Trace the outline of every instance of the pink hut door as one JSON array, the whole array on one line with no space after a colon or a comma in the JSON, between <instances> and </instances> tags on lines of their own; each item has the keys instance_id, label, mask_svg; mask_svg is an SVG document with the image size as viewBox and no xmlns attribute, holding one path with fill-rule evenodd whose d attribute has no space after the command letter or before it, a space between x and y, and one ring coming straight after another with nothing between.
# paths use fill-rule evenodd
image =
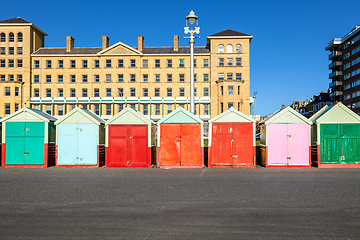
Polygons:
<instances>
[{"instance_id":1,"label":"pink hut door","mask_svg":"<svg viewBox=\"0 0 360 240\"><path fill-rule=\"evenodd\" d=\"M267 164L270 165L286 165L287 163L287 137L286 139L287 131L287 125L289 124L276 124L272 123L274 124L270 124L266 127L268 128L267 133L267 139L268 153Z\"/></svg>"},{"instance_id":2,"label":"pink hut door","mask_svg":"<svg viewBox=\"0 0 360 240\"><path fill-rule=\"evenodd\" d=\"M309 165L309 125L305 123L299 123L295 124L288 124L288 145L287 149L289 161L288 164L291 165Z\"/></svg>"}]
</instances>

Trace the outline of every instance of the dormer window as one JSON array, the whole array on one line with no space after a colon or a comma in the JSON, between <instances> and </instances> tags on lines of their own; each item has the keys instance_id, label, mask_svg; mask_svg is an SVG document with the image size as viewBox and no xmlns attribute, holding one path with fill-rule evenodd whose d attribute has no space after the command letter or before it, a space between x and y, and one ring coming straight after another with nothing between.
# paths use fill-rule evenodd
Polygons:
<instances>
[{"instance_id":1,"label":"dormer window","mask_svg":"<svg viewBox=\"0 0 360 240\"><path fill-rule=\"evenodd\" d=\"M233 47L230 43L228 46L227 44L227 53L233 53Z\"/></svg>"},{"instance_id":2,"label":"dormer window","mask_svg":"<svg viewBox=\"0 0 360 240\"><path fill-rule=\"evenodd\" d=\"M242 48L240 44L237 44L236 47L236 53L242 53Z\"/></svg>"},{"instance_id":3,"label":"dormer window","mask_svg":"<svg viewBox=\"0 0 360 240\"><path fill-rule=\"evenodd\" d=\"M224 45L220 44L218 47L218 53L224 53Z\"/></svg>"}]
</instances>

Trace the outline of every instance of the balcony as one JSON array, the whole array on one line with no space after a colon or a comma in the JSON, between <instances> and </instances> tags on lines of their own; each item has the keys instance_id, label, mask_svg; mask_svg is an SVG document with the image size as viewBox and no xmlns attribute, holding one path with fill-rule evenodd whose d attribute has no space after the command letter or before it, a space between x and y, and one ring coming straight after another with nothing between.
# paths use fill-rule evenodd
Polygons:
<instances>
[{"instance_id":1,"label":"balcony","mask_svg":"<svg viewBox=\"0 0 360 240\"><path fill-rule=\"evenodd\" d=\"M330 95L331 99L332 97L341 96L343 95L343 92L341 91L337 91L330 93Z\"/></svg>"},{"instance_id":2,"label":"balcony","mask_svg":"<svg viewBox=\"0 0 360 240\"><path fill-rule=\"evenodd\" d=\"M342 76L342 71L335 71L331 73L330 72L329 77L330 79L334 77Z\"/></svg>"},{"instance_id":3,"label":"balcony","mask_svg":"<svg viewBox=\"0 0 360 240\"><path fill-rule=\"evenodd\" d=\"M329 60L333 59L334 58L342 56L342 52L340 51L336 51L332 52L329 56Z\"/></svg>"},{"instance_id":4,"label":"balcony","mask_svg":"<svg viewBox=\"0 0 360 240\"><path fill-rule=\"evenodd\" d=\"M329 64L329 69L332 69L333 68L342 66L342 61L334 61L336 62L331 62L333 63Z\"/></svg>"},{"instance_id":5,"label":"balcony","mask_svg":"<svg viewBox=\"0 0 360 240\"><path fill-rule=\"evenodd\" d=\"M341 81L335 81L330 83L329 84L329 88L335 87L338 86L342 86L343 84L343 82Z\"/></svg>"}]
</instances>

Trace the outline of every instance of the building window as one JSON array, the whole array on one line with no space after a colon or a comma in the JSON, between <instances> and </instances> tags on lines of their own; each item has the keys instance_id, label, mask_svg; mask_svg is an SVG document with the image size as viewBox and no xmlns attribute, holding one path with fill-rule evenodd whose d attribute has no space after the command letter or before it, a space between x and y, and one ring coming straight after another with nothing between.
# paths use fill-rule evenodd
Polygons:
<instances>
[{"instance_id":1,"label":"building window","mask_svg":"<svg viewBox=\"0 0 360 240\"><path fill-rule=\"evenodd\" d=\"M160 68L160 60L159 59L155 59L155 68Z\"/></svg>"},{"instance_id":2,"label":"building window","mask_svg":"<svg viewBox=\"0 0 360 240\"><path fill-rule=\"evenodd\" d=\"M106 82L112 82L111 79L111 74L106 74Z\"/></svg>"},{"instance_id":3,"label":"building window","mask_svg":"<svg viewBox=\"0 0 360 240\"><path fill-rule=\"evenodd\" d=\"M106 115L111 115L111 109L112 105L110 104L106 104Z\"/></svg>"},{"instance_id":4,"label":"building window","mask_svg":"<svg viewBox=\"0 0 360 240\"><path fill-rule=\"evenodd\" d=\"M136 81L135 74L130 74L130 82L135 82Z\"/></svg>"},{"instance_id":5,"label":"building window","mask_svg":"<svg viewBox=\"0 0 360 240\"><path fill-rule=\"evenodd\" d=\"M99 83L100 81L100 76L98 75L94 75L94 81L95 83Z\"/></svg>"},{"instance_id":6,"label":"building window","mask_svg":"<svg viewBox=\"0 0 360 240\"><path fill-rule=\"evenodd\" d=\"M232 86L228 86L228 95L234 95L233 91L234 93L234 87Z\"/></svg>"},{"instance_id":7,"label":"building window","mask_svg":"<svg viewBox=\"0 0 360 240\"><path fill-rule=\"evenodd\" d=\"M197 80L197 74L194 74L194 82L198 81Z\"/></svg>"},{"instance_id":8,"label":"building window","mask_svg":"<svg viewBox=\"0 0 360 240\"><path fill-rule=\"evenodd\" d=\"M63 75L58 75L58 81L59 83L63 83Z\"/></svg>"},{"instance_id":9,"label":"building window","mask_svg":"<svg viewBox=\"0 0 360 240\"><path fill-rule=\"evenodd\" d=\"M8 80L10 81L14 81L14 76L15 75L11 74L9 75L8 76Z\"/></svg>"},{"instance_id":10,"label":"building window","mask_svg":"<svg viewBox=\"0 0 360 240\"><path fill-rule=\"evenodd\" d=\"M75 97L75 93L76 93L74 88L73 88L71 89L70 90L70 97Z\"/></svg>"},{"instance_id":11,"label":"building window","mask_svg":"<svg viewBox=\"0 0 360 240\"><path fill-rule=\"evenodd\" d=\"M240 73L236 73L236 80L242 80L242 74Z\"/></svg>"},{"instance_id":12,"label":"building window","mask_svg":"<svg viewBox=\"0 0 360 240\"><path fill-rule=\"evenodd\" d=\"M87 83L88 81L88 76L86 75L82 75L82 81L83 83Z\"/></svg>"},{"instance_id":13,"label":"building window","mask_svg":"<svg viewBox=\"0 0 360 240\"><path fill-rule=\"evenodd\" d=\"M82 97L87 97L88 96L87 92L87 88L83 88L82 91Z\"/></svg>"},{"instance_id":14,"label":"building window","mask_svg":"<svg viewBox=\"0 0 360 240\"><path fill-rule=\"evenodd\" d=\"M160 115L160 106L161 105L157 104L155 106L155 115Z\"/></svg>"},{"instance_id":15,"label":"building window","mask_svg":"<svg viewBox=\"0 0 360 240\"><path fill-rule=\"evenodd\" d=\"M167 67L170 68L172 67L172 59L167 59Z\"/></svg>"},{"instance_id":16,"label":"building window","mask_svg":"<svg viewBox=\"0 0 360 240\"><path fill-rule=\"evenodd\" d=\"M170 114L172 111L172 104L167 104L166 106L167 110L167 114Z\"/></svg>"},{"instance_id":17,"label":"building window","mask_svg":"<svg viewBox=\"0 0 360 240\"><path fill-rule=\"evenodd\" d=\"M37 83L39 82L39 75L34 75L34 82Z\"/></svg>"},{"instance_id":18,"label":"building window","mask_svg":"<svg viewBox=\"0 0 360 240\"><path fill-rule=\"evenodd\" d=\"M134 88L130 88L130 95L131 97L135 97L136 95L136 89Z\"/></svg>"},{"instance_id":19,"label":"building window","mask_svg":"<svg viewBox=\"0 0 360 240\"><path fill-rule=\"evenodd\" d=\"M0 76L0 81L5 81L5 76L6 75L2 74Z\"/></svg>"},{"instance_id":20,"label":"building window","mask_svg":"<svg viewBox=\"0 0 360 240\"><path fill-rule=\"evenodd\" d=\"M106 88L106 97L111 97L111 88Z\"/></svg>"},{"instance_id":21,"label":"building window","mask_svg":"<svg viewBox=\"0 0 360 240\"><path fill-rule=\"evenodd\" d=\"M224 66L224 58L219 58L218 61L218 66Z\"/></svg>"},{"instance_id":22,"label":"building window","mask_svg":"<svg viewBox=\"0 0 360 240\"><path fill-rule=\"evenodd\" d=\"M184 97L185 95L185 89L183 88L179 88L179 97Z\"/></svg>"},{"instance_id":23,"label":"building window","mask_svg":"<svg viewBox=\"0 0 360 240\"><path fill-rule=\"evenodd\" d=\"M232 80L233 78L233 74L231 73L227 73L227 80Z\"/></svg>"},{"instance_id":24,"label":"building window","mask_svg":"<svg viewBox=\"0 0 360 240\"><path fill-rule=\"evenodd\" d=\"M223 113L223 103L220 103L220 112Z\"/></svg>"},{"instance_id":25,"label":"building window","mask_svg":"<svg viewBox=\"0 0 360 240\"><path fill-rule=\"evenodd\" d=\"M220 80L224 80L224 73L219 73L218 76L219 81Z\"/></svg>"},{"instance_id":26,"label":"building window","mask_svg":"<svg viewBox=\"0 0 360 240\"><path fill-rule=\"evenodd\" d=\"M143 92L142 96L144 97L148 97L148 88L143 88L143 90L142 88Z\"/></svg>"},{"instance_id":27,"label":"building window","mask_svg":"<svg viewBox=\"0 0 360 240\"><path fill-rule=\"evenodd\" d=\"M17 80L18 82L22 82L22 74L18 74L17 76Z\"/></svg>"},{"instance_id":28,"label":"building window","mask_svg":"<svg viewBox=\"0 0 360 240\"><path fill-rule=\"evenodd\" d=\"M98 60L94 60L94 68L99 68L100 66L100 61Z\"/></svg>"},{"instance_id":29,"label":"building window","mask_svg":"<svg viewBox=\"0 0 360 240\"><path fill-rule=\"evenodd\" d=\"M94 97L100 97L100 90L98 88L94 88Z\"/></svg>"},{"instance_id":30,"label":"building window","mask_svg":"<svg viewBox=\"0 0 360 240\"><path fill-rule=\"evenodd\" d=\"M5 87L5 96L11 96L11 92L10 87Z\"/></svg>"},{"instance_id":31,"label":"building window","mask_svg":"<svg viewBox=\"0 0 360 240\"><path fill-rule=\"evenodd\" d=\"M88 68L88 61L86 60L82 60L82 68Z\"/></svg>"},{"instance_id":32,"label":"building window","mask_svg":"<svg viewBox=\"0 0 360 240\"><path fill-rule=\"evenodd\" d=\"M0 47L0 53L1 55L5 55L6 53L5 47Z\"/></svg>"},{"instance_id":33,"label":"building window","mask_svg":"<svg viewBox=\"0 0 360 240\"><path fill-rule=\"evenodd\" d=\"M167 82L172 82L172 74L167 74Z\"/></svg>"},{"instance_id":34,"label":"building window","mask_svg":"<svg viewBox=\"0 0 360 240\"><path fill-rule=\"evenodd\" d=\"M148 60L147 59L143 59L143 68L148 68Z\"/></svg>"},{"instance_id":35,"label":"building window","mask_svg":"<svg viewBox=\"0 0 360 240\"><path fill-rule=\"evenodd\" d=\"M9 47L9 55L14 55L14 47Z\"/></svg>"},{"instance_id":36,"label":"building window","mask_svg":"<svg viewBox=\"0 0 360 240\"><path fill-rule=\"evenodd\" d=\"M241 90L240 92L241 88L242 87L238 86L238 95L242 95L240 94Z\"/></svg>"},{"instance_id":37,"label":"building window","mask_svg":"<svg viewBox=\"0 0 360 240\"><path fill-rule=\"evenodd\" d=\"M5 105L5 115L9 115L10 113L10 105L11 104L7 103Z\"/></svg>"},{"instance_id":38,"label":"building window","mask_svg":"<svg viewBox=\"0 0 360 240\"><path fill-rule=\"evenodd\" d=\"M136 63L135 59L131 59L130 62L130 67L134 68L135 66L136 68Z\"/></svg>"},{"instance_id":39,"label":"building window","mask_svg":"<svg viewBox=\"0 0 360 240\"><path fill-rule=\"evenodd\" d=\"M204 97L208 97L209 95L209 88L205 87L207 88L203 88L203 95Z\"/></svg>"},{"instance_id":40,"label":"building window","mask_svg":"<svg viewBox=\"0 0 360 240\"><path fill-rule=\"evenodd\" d=\"M118 59L118 68L123 68L124 66L124 64L123 59Z\"/></svg>"},{"instance_id":41,"label":"building window","mask_svg":"<svg viewBox=\"0 0 360 240\"><path fill-rule=\"evenodd\" d=\"M47 83L51 83L51 75L46 75L46 81Z\"/></svg>"},{"instance_id":42,"label":"building window","mask_svg":"<svg viewBox=\"0 0 360 240\"><path fill-rule=\"evenodd\" d=\"M39 68L39 60L34 60L34 68Z\"/></svg>"},{"instance_id":43,"label":"building window","mask_svg":"<svg viewBox=\"0 0 360 240\"><path fill-rule=\"evenodd\" d=\"M65 106L61 105L58 105L58 115L61 116L63 115L63 107Z\"/></svg>"},{"instance_id":44,"label":"building window","mask_svg":"<svg viewBox=\"0 0 360 240\"><path fill-rule=\"evenodd\" d=\"M194 67L197 67L197 59L194 59Z\"/></svg>"},{"instance_id":45,"label":"building window","mask_svg":"<svg viewBox=\"0 0 360 240\"><path fill-rule=\"evenodd\" d=\"M181 107L185 109L185 104L179 104L179 107Z\"/></svg>"},{"instance_id":46,"label":"building window","mask_svg":"<svg viewBox=\"0 0 360 240\"><path fill-rule=\"evenodd\" d=\"M143 115L148 115L148 104L144 104L143 107Z\"/></svg>"},{"instance_id":47,"label":"building window","mask_svg":"<svg viewBox=\"0 0 360 240\"><path fill-rule=\"evenodd\" d=\"M58 60L58 68L63 68L63 60Z\"/></svg>"},{"instance_id":48,"label":"building window","mask_svg":"<svg viewBox=\"0 0 360 240\"><path fill-rule=\"evenodd\" d=\"M172 88L167 88L167 97L172 97Z\"/></svg>"},{"instance_id":49,"label":"building window","mask_svg":"<svg viewBox=\"0 0 360 240\"><path fill-rule=\"evenodd\" d=\"M228 102L228 108L229 110L232 106L233 108L233 102Z\"/></svg>"},{"instance_id":50,"label":"building window","mask_svg":"<svg viewBox=\"0 0 360 240\"><path fill-rule=\"evenodd\" d=\"M46 89L46 97L51 97L51 89Z\"/></svg>"},{"instance_id":51,"label":"building window","mask_svg":"<svg viewBox=\"0 0 360 240\"><path fill-rule=\"evenodd\" d=\"M118 82L123 82L123 74L118 74Z\"/></svg>"},{"instance_id":52,"label":"building window","mask_svg":"<svg viewBox=\"0 0 360 240\"><path fill-rule=\"evenodd\" d=\"M112 67L111 60L112 59L107 59L106 62L106 68L111 68Z\"/></svg>"},{"instance_id":53,"label":"building window","mask_svg":"<svg viewBox=\"0 0 360 240\"><path fill-rule=\"evenodd\" d=\"M203 74L203 80L204 82L208 82L209 80L209 74Z\"/></svg>"},{"instance_id":54,"label":"building window","mask_svg":"<svg viewBox=\"0 0 360 240\"><path fill-rule=\"evenodd\" d=\"M209 67L209 59L203 59L203 67Z\"/></svg>"},{"instance_id":55,"label":"building window","mask_svg":"<svg viewBox=\"0 0 360 240\"><path fill-rule=\"evenodd\" d=\"M17 47L17 53L18 55L22 55L23 53L23 48L21 47Z\"/></svg>"},{"instance_id":56,"label":"building window","mask_svg":"<svg viewBox=\"0 0 360 240\"><path fill-rule=\"evenodd\" d=\"M70 107L70 111L74 109L75 107L75 105L71 104Z\"/></svg>"},{"instance_id":57,"label":"building window","mask_svg":"<svg viewBox=\"0 0 360 240\"><path fill-rule=\"evenodd\" d=\"M9 67L14 67L14 60L13 59L9 59L9 65L8 63Z\"/></svg>"},{"instance_id":58,"label":"building window","mask_svg":"<svg viewBox=\"0 0 360 240\"><path fill-rule=\"evenodd\" d=\"M220 44L218 47L218 53L224 53L224 45Z\"/></svg>"},{"instance_id":59,"label":"building window","mask_svg":"<svg viewBox=\"0 0 360 240\"><path fill-rule=\"evenodd\" d=\"M237 44L236 47L236 53L242 53L242 48L240 44Z\"/></svg>"},{"instance_id":60,"label":"building window","mask_svg":"<svg viewBox=\"0 0 360 240\"><path fill-rule=\"evenodd\" d=\"M0 66L1 68L5 68L6 67L5 62L5 60L0 60Z\"/></svg>"},{"instance_id":61,"label":"building window","mask_svg":"<svg viewBox=\"0 0 360 240\"><path fill-rule=\"evenodd\" d=\"M18 111L19 109L19 104L15 104L15 111Z\"/></svg>"},{"instance_id":62,"label":"building window","mask_svg":"<svg viewBox=\"0 0 360 240\"><path fill-rule=\"evenodd\" d=\"M95 106L94 104L94 113L97 115L101 114L100 113L100 107L97 103Z\"/></svg>"},{"instance_id":63,"label":"building window","mask_svg":"<svg viewBox=\"0 0 360 240\"><path fill-rule=\"evenodd\" d=\"M39 97L39 90L40 89L36 88L34 90L34 97Z\"/></svg>"},{"instance_id":64,"label":"building window","mask_svg":"<svg viewBox=\"0 0 360 240\"><path fill-rule=\"evenodd\" d=\"M233 66L233 59L231 58L227 58L227 66Z\"/></svg>"},{"instance_id":65,"label":"building window","mask_svg":"<svg viewBox=\"0 0 360 240\"><path fill-rule=\"evenodd\" d=\"M75 83L76 81L76 75L70 75L70 81L71 83Z\"/></svg>"},{"instance_id":66,"label":"building window","mask_svg":"<svg viewBox=\"0 0 360 240\"><path fill-rule=\"evenodd\" d=\"M122 104L118 104L118 112L122 111L124 107L124 105Z\"/></svg>"},{"instance_id":67,"label":"building window","mask_svg":"<svg viewBox=\"0 0 360 240\"><path fill-rule=\"evenodd\" d=\"M197 94L197 88L194 88L194 95L196 98Z\"/></svg>"},{"instance_id":68,"label":"building window","mask_svg":"<svg viewBox=\"0 0 360 240\"><path fill-rule=\"evenodd\" d=\"M179 82L184 82L185 80L184 74L179 74Z\"/></svg>"},{"instance_id":69,"label":"building window","mask_svg":"<svg viewBox=\"0 0 360 240\"><path fill-rule=\"evenodd\" d=\"M156 74L155 77L155 82L160 82L160 74Z\"/></svg>"},{"instance_id":70,"label":"building window","mask_svg":"<svg viewBox=\"0 0 360 240\"><path fill-rule=\"evenodd\" d=\"M185 67L184 60L185 59L179 59L179 67Z\"/></svg>"},{"instance_id":71,"label":"building window","mask_svg":"<svg viewBox=\"0 0 360 240\"><path fill-rule=\"evenodd\" d=\"M221 96L224 95L223 92L223 86L221 86L220 89L220 94Z\"/></svg>"},{"instance_id":72,"label":"building window","mask_svg":"<svg viewBox=\"0 0 360 240\"><path fill-rule=\"evenodd\" d=\"M23 63L22 59L18 59L17 62L17 67L20 67L18 68L23 67Z\"/></svg>"},{"instance_id":73,"label":"building window","mask_svg":"<svg viewBox=\"0 0 360 240\"><path fill-rule=\"evenodd\" d=\"M205 115L209 115L209 104L203 104L203 114Z\"/></svg>"},{"instance_id":74,"label":"building window","mask_svg":"<svg viewBox=\"0 0 360 240\"><path fill-rule=\"evenodd\" d=\"M70 68L76 68L76 60L70 60Z\"/></svg>"},{"instance_id":75,"label":"building window","mask_svg":"<svg viewBox=\"0 0 360 240\"><path fill-rule=\"evenodd\" d=\"M227 53L233 53L233 46L230 44L228 44L227 47Z\"/></svg>"},{"instance_id":76,"label":"building window","mask_svg":"<svg viewBox=\"0 0 360 240\"><path fill-rule=\"evenodd\" d=\"M51 67L52 63L51 60L46 60L46 68L51 68L52 66Z\"/></svg>"},{"instance_id":77,"label":"building window","mask_svg":"<svg viewBox=\"0 0 360 240\"><path fill-rule=\"evenodd\" d=\"M14 42L14 35L15 34L11 33L9 35L9 42Z\"/></svg>"},{"instance_id":78,"label":"building window","mask_svg":"<svg viewBox=\"0 0 360 240\"><path fill-rule=\"evenodd\" d=\"M240 58L236 58L236 66L241 66L242 64L242 59Z\"/></svg>"},{"instance_id":79,"label":"building window","mask_svg":"<svg viewBox=\"0 0 360 240\"><path fill-rule=\"evenodd\" d=\"M17 87L15 87L15 96L19 96L19 88Z\"/></svg>"},{"instance_id":80,"label":"building window","mask_svg":"<svg viewBox=\"0 0 360 240\"><path fill-rule=\"evenodd\" d=\"M58 97L63 97L63 90L64 89L60 88L58 90Z\"/></svg>"},{"instance_id":81,"label":"building window","mask_svg":"<svg viewBox=\"0 0 360 240\"><path fill-rule=\"evenodd\" d=\"M154 96L156 97L160 97L160 88L155 88Z\"/></svg>"},{"instance_id":82,"label":"building window","mask_svg":"<svg viewBox=\"0 0 360 240\"><path fill-rule=\"evenodd\" d=\"M123 88L118 88L118 97L123 97L123 92L124 94L123 89Z\"/></svg>"},{"instance_id":83,"label":"building window","mask_svg":"<svg viewBox=\"0 0 360 240\"><path fill-rule=\"evenodd\" d=\"M143 82L148 82L148 74L143 74Z\"/></svg>"},{"instance_id":84,"label":"building window","mask_svg":"<svg viewBox=\"0 0 360 240\"><path fill-rule=\"evenodd\" d=\"M130 107L135 110L137 110L135 108L135 104L130 104Z\"/></svg>"},{"instance_id":85,"label":"building window","mask_svg":"<svg viewBox=\"0 0 360 240\"><path fill-rule=\"evenodd\" d=\"M1 40L0 41L2 42L6 42L6 37L5 33L1 33L1 38L0 36Z\"/></svg>"}]
</instances>

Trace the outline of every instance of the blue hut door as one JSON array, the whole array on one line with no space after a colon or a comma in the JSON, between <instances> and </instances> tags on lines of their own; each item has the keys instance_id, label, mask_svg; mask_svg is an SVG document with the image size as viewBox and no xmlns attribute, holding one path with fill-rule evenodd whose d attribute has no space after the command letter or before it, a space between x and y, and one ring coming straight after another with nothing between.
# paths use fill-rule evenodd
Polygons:
<instances>
[{"instance_id":1,"label":"blue hut door","mask_svg":"<svg viewBox=\"0 0 360 240\"><path fill-rule=\"evenodd\" d=\"M58 155L57 164L60 165L76 165L78 147L77 145L78 141L77 130L78 127L77 124L59 124L58 127Z\"/></svg>"},{"instance_id":2,"label":"blue hut door","mask_svg":"<svg viewBox=\"0 0 360 240\"><path fill-rule=\"evenodd\" d=\"M88 165L96 165L97 163L97 138L98 130L97 132L98 126L95 124L78 124L78 140L79 138L78 145L78 155L77 164Z\"/></svg>"}]
</instances>

